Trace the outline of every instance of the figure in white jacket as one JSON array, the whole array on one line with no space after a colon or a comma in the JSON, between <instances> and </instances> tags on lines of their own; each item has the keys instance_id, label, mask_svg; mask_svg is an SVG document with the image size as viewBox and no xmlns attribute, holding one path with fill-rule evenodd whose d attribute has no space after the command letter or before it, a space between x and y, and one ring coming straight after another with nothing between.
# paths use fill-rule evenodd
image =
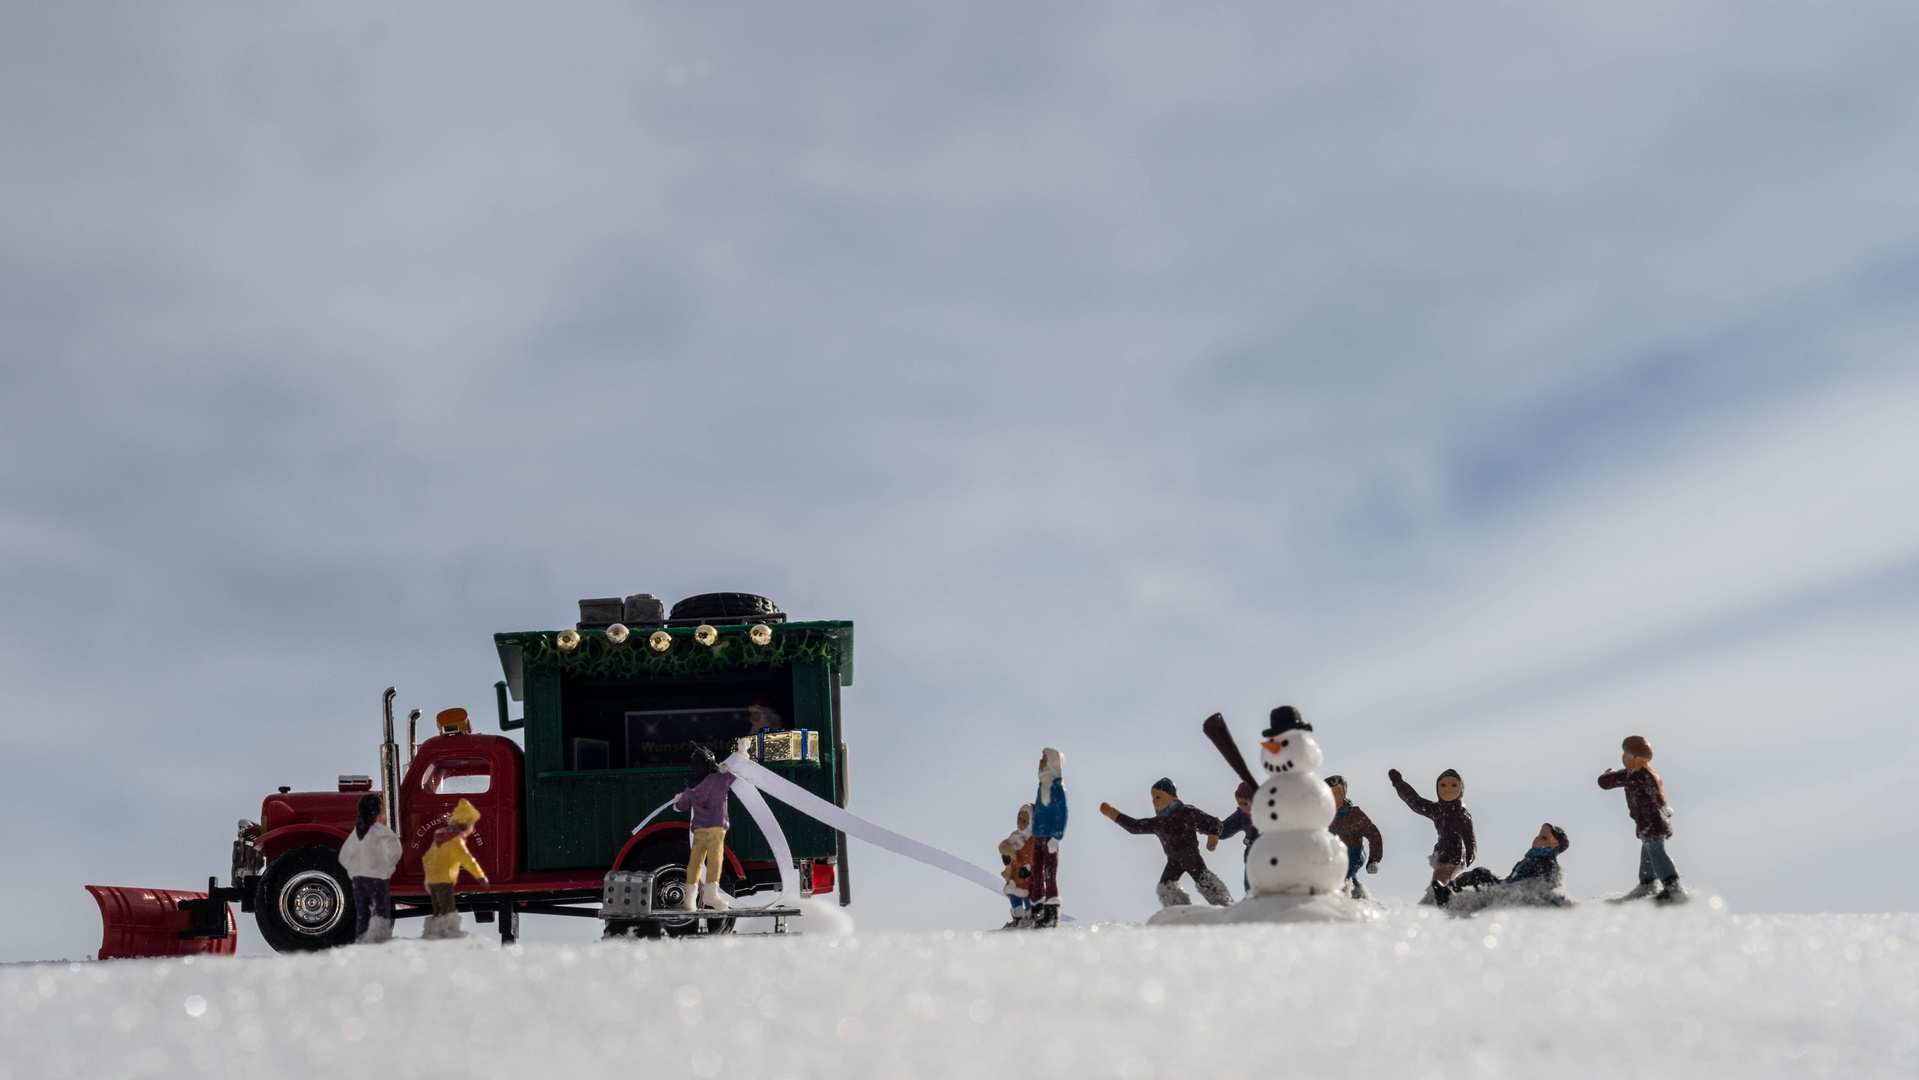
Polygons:
<instances>
[{"instance_id":1,"label":"figure in white jacket","mask_svg":"<svg viewBox=\"0 0 1919 1080\"><path fill-rule=\"evenodd\" d=\"M340 849L337 859L351 878L356 922L356 943L379 943L392 938L392 918L389 880L402 856L402 842L384 820L383 800L379 795L367 794L358 803L356 825Z\"/></svg>"}]
</instances>

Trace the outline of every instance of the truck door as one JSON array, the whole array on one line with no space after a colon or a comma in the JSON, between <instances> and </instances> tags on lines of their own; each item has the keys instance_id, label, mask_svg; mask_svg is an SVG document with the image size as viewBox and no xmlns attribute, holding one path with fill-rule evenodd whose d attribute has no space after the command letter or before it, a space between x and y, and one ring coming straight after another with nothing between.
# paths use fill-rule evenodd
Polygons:
<instances>
[{"instance_id":1,"label":"truck door","mask_svg":"<svg viewBox=\"0 0 1919 1080\"><path fill-rule=\"evenodd\" d=\"M434 747L431 755L422 746L422 767L415 769L401 806L406 821L405 848L401 873L416 883L420 878L420 860L461 799L467 799L482 814L467 842L468 848L496 886L517 877L519 829L514 793L517 788L517 763L505 755L489 752L495 748L478 744L479 736L452 740L452 745Z\"/></svg>"}]
</instances>

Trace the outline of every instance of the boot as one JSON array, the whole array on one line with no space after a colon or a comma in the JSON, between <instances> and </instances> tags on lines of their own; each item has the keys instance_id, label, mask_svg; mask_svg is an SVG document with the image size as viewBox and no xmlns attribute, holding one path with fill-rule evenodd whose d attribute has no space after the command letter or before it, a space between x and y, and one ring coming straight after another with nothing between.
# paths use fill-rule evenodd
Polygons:
<instances>
[{"instance_id":1,"label":"boot","mask_svg":"<svg viewBox=\"0 0 1919 1080\"><path fill-rule=\"evenodd\" d=\"M716 910L730 910L730 904L720 893L717 883L708 882L701 885L700 902L703 907Z\"/></svg>"},{"instance_id":2,"label":"boot","mask_svg":"<svg viewBox=\"0 0 1919 1080\"><path fill-rule=\"evenodd\" d=\"M694 882L689 881L683 892L682 909L690 912L698 909L700 893Z\"/></svg>"},{"instance_id":3,"label":"boot","mask_svg":"<svg viewBox=\"0 0 1919 1080\"><path fill-rule=\"evenodd\" d=\"M1447 883L1433 882L1431 886L1432 903L1442 908L1447 906L1453 894L1453 890Z\"/></svg>"},{"instance_id":4,"label":"boot","mask_svg":"<svg viewBox=\"0 0 1919 1080\"><path fill-rule=\"evenodd\" d=\"M1348 880L1351 887L1351 898L1358 900L1371 900L1370 895L1360 881L1356 878Z\"/></svg>"},{"instance_id":5,"label":"boot","mask_svg":"<svg viewBox=\"0 0 1919 1080\"><path fill-rule=\"evenodd\" d=\"M1193 901L1177 881L1164 881L1159 883L1156 890L1158 898L1163 907L1180 906L1190 905Z\"/></svg>"},{"instance_id":6,"label":"boot","mask_svg":"<svg viewBox=\"0 0 1919 1080\"><path fill-rule=\"evenodd\" d=\"M443 939L462 938L468 936L460 928L460 917L457 912L443 915L429 915L421 936L425 939Z\"/></svg>"},{"instance_id":7,"label":"boot","mask_svg":"<svg viewBox=\"0 0 1919 1080\"><path fill-rule=\"evenodd\" d=\"M1618 903L1637 900L1653 895L1656 889L1656 884L1653 878L1642 879L1634 889L1615 899Z\"/></svg>"},{"instance_id":8,"label":"boot","mask_svg":"<svg viewBox=\"0 0 1919 1080\"><path fill-rule=\"evenodd\" d=\"M1057 903L1043 903L1035 905L1031 926L1036 929L1051 928L1058 927L1059 907Z\"/></svg>"},{"instance_id":9,"label":"boot","mask_svg":"<svg viewBox=\"0 0 1919 1080\"><path fill-rule=\"evenodd\" d=\"M1661 890L1654 898L1655 902L1668 904L1684 902L1688 897L1688 893L1681 884L1679 876L1675 874L1664 879Z\"/></svg>"},{"instance_id":10,"label":"boot","mask_svg":"<svg viewBox=\"0 0 1919 1080\"><path fill-rule=\"evenodd\" d=\"M392 940L392 923L390 919L375 915L370 917L366 932L357 939L356 944L378 944Z\"/></svg>"}]
</instances>

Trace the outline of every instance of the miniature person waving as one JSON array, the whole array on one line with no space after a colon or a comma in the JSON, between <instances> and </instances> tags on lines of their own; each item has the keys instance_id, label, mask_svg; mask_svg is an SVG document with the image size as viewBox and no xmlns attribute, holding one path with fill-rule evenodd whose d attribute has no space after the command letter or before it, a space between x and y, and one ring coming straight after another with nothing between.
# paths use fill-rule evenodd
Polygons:
<instances>
[{"instance_id":1,"label":"miniature person waving","mask_svg":"<svg viewBox=\"0 0 1919 1080\"><path fill-rule=\"evenodd\" d=\"M389 880L404 852L399 837L385 824L384 801L378 794L362 795L358 803L356 824L339 850L338 860L351 879L356 923L356 943L378 943L390 940L392 935L392 916Z\"/></svg>"},{"instance_id":2,"label":"miniature person waving","mask_svg":"<svg viewBox=\"0 0 1919 1080\"><path fill-rule=\"evenodd\" d=\"M1348 863L1346 878L1350 893L1354 899L1370 899L1369 895L1356 876L1362 864L1370 875L1377 873L1383 852L1383 836L1368 815L1348 799L1347 785L1342 776L1334 775L1325 779L1335 798L1337 809L1329 830L1347 845ZM1362 843L1371 846L1369 855Z\"/></svg>"},{"instance_id":3,"label":"miniature person waving","mask_svg":"<svg viewBox=\"0 0 1919 1080\"><path fill-rule=\"evenodd\" d=\"M1439 894L1460 870L1472 864L1476 858L1476 843L1471 815L1462 802L1463 781L1456 771L1449 768L1441 773L1436 782L1437 801L1424 799L1405 781L1397 769L1389 770L1389 779L1397 793L1411 810L1433 821L1437 832L1436 844L1429 858L1434 873L1427 894L1419 903L1430 904L1437 903Z\"/></svg>"},{"instance_id":4,"label":"miniature person waving","mask_svg":"<svg viewBox=\"0 0 1919 1080\"><path fill-rule=\"evenodd\" d=\"M1011 919L1002 929L1026 928L1031 925L1032 906L1029 887L1034 844L1031 828L1032 816L1032 804L1021 805L1016 818L1016 829L997 846L1005 868L1002 872L1004 894L1008 897L1011 908Z\"/></svg>"},{"instance_id":5,"label":"miniature person waving","mask_svg":"<svg viewBox=\"0 0 1919 1080\"><path fill-rule=\"evenodd\" d=\"M1065 834L1068 817L1066 794L1062 781L1063 759L1059 750L1048 747L1043 749L1038 771L1038 785L1031 822L1034 841L1029 889L1033 910L1031 926L1035 928L1057 927L1059 918L1059 899L1057 883L1057 868L1059 845Z\"/></svg>"},{"instance_id":6,"label":"miniature person waving","mask_svg":"<svg viewBox=\"0 0 1919 1080\"><path fill-rule=\"evenodd\" d=\"M1601 789L1624 788L1629 813L1635 823L1636 836L1642 841L1638 886L1619 899L1637 900L1653 893L1656 879L1660 884L1655 901L1668 903L1685 899L1686 895L1675 867L1665 850L1665 841L1671 837L1670 811L1663 792L1663 784L1650 767L1652 750L1647 740L1635 734L1622 742L1622 770L1607 769L1597 780Z\"/></svg>"},{"instance_id":7,"label":"miniature person waving","mask_svg":"<svg viewBox=\"0 0 1919 1080\"><path fill-rule=\"evenodd\" d=\"M1179 800L1175 786L1169 778L1162 778L1153 785L1150 794L1156 814L1150 819L1136 819L1122 813L1108 803L1101 803L1100 812L1130 832L1136 834L1153 834L1159 839L1167 860L1157 887L1158 898L1165 907L1188 905L1193 901L1180 885L1181 875L1190 875L1201 893L1210 904L1228 907L1233 901L1227 886L1205 865L1198 846L1198 835L1208 835L1215 846L1222 825L1217 818Z\"/></svg>"},{"instance_id":8,"label":"miniature person waving","mask_svg":"<svg viewBox=\"0 0 1919 1080\"><path fill-rule=\"evenodd\" d=\"M722 871L725 839L729 824L727 800L734 778L732 774L721 770L713 754L704 747L697 747L691 757L693 780L674 803L675 810L690 811L692 836L691 854L686 871L685 911L700 907L722 910L730 909L730 905L719 891L719 879ZM702 868L705 872L705 883L700 882Z\"/></svg>"},{"instance_id":9,"label":"miniature person waving","mask_svg":"<svg viewBox=\"0 0 1919 1080\"><path fill-rule=\"evenodd\" d=\"M422 936L426 938L445 938L462 937L455 897L455 887L463 869L483 886L489 881L483 869L470 852L465 841L482 815L467 799L461 798L450 815L447 826L436 831L431 845L422 857L422 869L434 912L428 919Z\"/></svg>"}]
</instances>

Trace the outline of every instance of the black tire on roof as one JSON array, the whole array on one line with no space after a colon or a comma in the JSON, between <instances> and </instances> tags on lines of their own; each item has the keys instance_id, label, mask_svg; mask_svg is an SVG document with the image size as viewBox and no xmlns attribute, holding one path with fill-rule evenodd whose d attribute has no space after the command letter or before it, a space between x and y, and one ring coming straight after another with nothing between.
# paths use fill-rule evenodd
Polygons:
<instances>
[{"instance_id":1,"label":"black tire on roof","mask_svg":"<svg viewBox=\"0 0 1919 1080\"><path fill-rule=\"evenodd\" d=\"M779 606L769 599L759 595L743 593L707 593L685 598L674 604L669 616L671 620L696 619L738 621L748 621L780 614Z\"/></svg>"}]
</instances>

